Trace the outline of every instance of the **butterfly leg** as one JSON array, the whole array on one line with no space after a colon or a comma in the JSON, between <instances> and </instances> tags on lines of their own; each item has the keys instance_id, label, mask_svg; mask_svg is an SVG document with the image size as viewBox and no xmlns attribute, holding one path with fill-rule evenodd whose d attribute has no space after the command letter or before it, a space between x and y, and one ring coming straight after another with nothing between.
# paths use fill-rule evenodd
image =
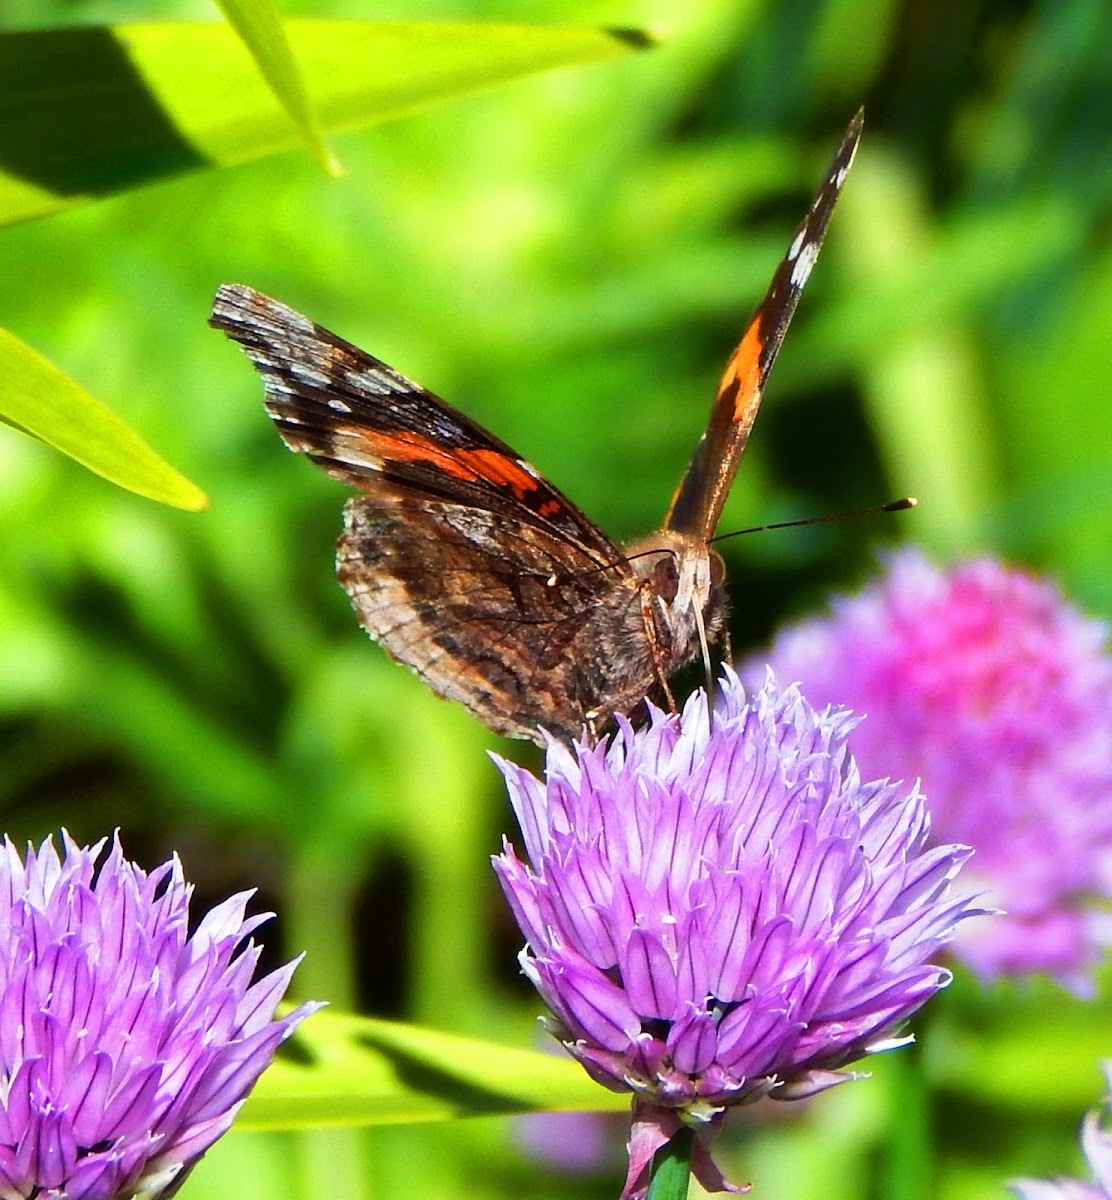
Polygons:
<instances>
[{"instance_id":1,"label":"butterfly leg","mask_svg":"<svg viewBox=\"0 0 1112 1200\"><path fill-rule=\"evenodd\" d=\"M678 707L668 682L665 662L660 645L653 613L654 597L650 589L643 587L640 594L643 621L653 663L654 672L666 699L669 711L678 713Z\"/></svg>"}]
</instances>

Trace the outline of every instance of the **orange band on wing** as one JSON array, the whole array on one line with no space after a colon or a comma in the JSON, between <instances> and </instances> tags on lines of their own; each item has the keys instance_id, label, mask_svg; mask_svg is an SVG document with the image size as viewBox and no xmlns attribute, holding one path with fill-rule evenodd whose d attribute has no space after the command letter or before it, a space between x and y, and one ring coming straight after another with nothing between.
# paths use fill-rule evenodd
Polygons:
<instances>
[{"instance_id":1,"label":"orange band on wing","mask_svg":"<svg viewBox=\"0 0 1112 1200\"><path fill-rule=\"evenodd\" d=\"M350 428L342 430L346 435L364 443L371 454L385 462L428 463L453 478L468 482L485 482L501 488L509 487L519 500L538 489L538 481L517 462L496 450L485 448L445 448L433 440L414 434L390 435L375 431L372 435L363 429Z\"/></svg>"},{"instance_id":2,"label":"orange band on wing","mask_svg":"<svg viewBox=\"0 0 1112 1200\"><path fill-rule=\"evenodd\" d=\"M496 485L510 487L518 499L523 499L529 493L538 490L538 481L516 461L495 450L482 448L457 451L458 459L474 465L478 477Z\"/></svg>"},{"instance_id":3,"label":"orange band on wing","mask_svg":"<svg viewBox=\"0 0 1112 1200\"><path fill-rule=\"evenodd\" d=\"M761 393L761 383L760 359L764 346L760 318L752 321L743 338L727 364L719 388L719 396L732 393L734 402L733 423L738 424L749 424Z\"/></svg>"}]
</instances>

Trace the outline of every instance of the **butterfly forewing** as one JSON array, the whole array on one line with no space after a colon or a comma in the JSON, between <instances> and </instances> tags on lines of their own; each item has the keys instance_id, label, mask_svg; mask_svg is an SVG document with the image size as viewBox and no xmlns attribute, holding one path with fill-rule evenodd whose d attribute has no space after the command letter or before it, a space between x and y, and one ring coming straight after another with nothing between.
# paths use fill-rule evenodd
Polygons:
<instances>
[{"instance_id":1,"label":"butterfly forewing","mask_svg":"<svg viewBox=\"0 0 1112 1200\"><path fill-rule=\"evenodd\" d=\"M441 399L377 359L290 308L247 286L230 284L219 287L209 322L241 344L264 381L266 409L289 447L308 456L340 482L378 493L419 493L434 498L466 499L478 506L501 511L511 496L517 515L571 541L596 562L613 563L622 556L615 545L582 512L509 447Z\"/></svg>"},{"instance_id":2,"label":"butterfly forewing","mask_svg":"<svg viewBox=\"0 0 1112 1200\"><path fill-rule=\"evenodd\" d=\"M665 521L665 528L692 535L705 542L713 536L761 402L765 384L820 249L840 191L853 160L863 127L863 112L859 111L846 131L808 213L800 225L742 339L727 364L712 407L709 424L676 491Z\"/></svg>"}]
</instances>

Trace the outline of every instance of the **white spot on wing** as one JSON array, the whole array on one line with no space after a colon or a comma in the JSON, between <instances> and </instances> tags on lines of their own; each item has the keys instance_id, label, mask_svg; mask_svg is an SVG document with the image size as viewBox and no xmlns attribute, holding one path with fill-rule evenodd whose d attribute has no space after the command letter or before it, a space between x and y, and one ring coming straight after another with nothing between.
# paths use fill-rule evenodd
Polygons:
<instances>
[{"instance_id":1,"label":"white spot on wing","mask_svg":"<svg viewBox=\"0 0 1112 1200\"><path fill-rule=\"evenodd\" d=\"M818 255L819 247L817 243L812 241L807 243L801 250L794 263L790 279L791 285L795 288L802 288L808 279Z\"/></svg>"},{"instance_id":2,"label":"white spot on wing","mask_svg":"<svg viewBox=\"0 0 1112 1200\"><path fill-rule=\"evenodd\" d=\"M363 447L360 441L341 436L337 438L331 449L333 454L343 463L350 466L363 467L377 471L383 471L385 464L384 459L380 456L374 454Z\"/></svg>"},{"instance_id":3,"label":"white spot on wing","mask_svg":"<svg viewBox=\"0 0 1112 1200\"><path fill-rule=\"evenodd\" d=\"M327 389L330 384L330 377L325 373L303 363L297 363L294 368L293 372L298 380L305 382L316 388L323 390Z\"/></svg>"},{"instance_id":4,"label":"white spot on wing","mask_svg":"<svg viewBox=\"0 0 1112 1200\"><path fill-rule=\"evenodd\" d=\"M371 394L383 396L389 395L395 392L397 388L390 379L377 370L370 369L351 373L350 378L360 387Z\"/></svg>"}]
</instances>

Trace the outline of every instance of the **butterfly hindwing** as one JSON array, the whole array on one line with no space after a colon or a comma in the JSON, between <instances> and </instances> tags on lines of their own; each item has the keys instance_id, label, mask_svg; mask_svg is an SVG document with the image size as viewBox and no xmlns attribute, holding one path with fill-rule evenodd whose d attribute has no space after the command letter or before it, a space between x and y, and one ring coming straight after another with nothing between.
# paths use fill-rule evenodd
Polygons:
<instances>
[{"instance_id":1,"label":"butterfly hindwing","mask_svg":"<svg viewBox=\"0 0 1112 1200\"><path fill-rule=\"evenodd\" d=\"M408 503L384 504L362 495L348 502L337 554L337 572L367 632L419 675L439 695L460 701L494 732L539 740L540 728L571 739L614 709L599 713L599 697L612 697L623 710L644 696L654 683L652 659L642 615L639 584L619 557L621 569L587 566L562 538L482 509L436 499L413 509Z\"/></svg>"}]
</instances>

